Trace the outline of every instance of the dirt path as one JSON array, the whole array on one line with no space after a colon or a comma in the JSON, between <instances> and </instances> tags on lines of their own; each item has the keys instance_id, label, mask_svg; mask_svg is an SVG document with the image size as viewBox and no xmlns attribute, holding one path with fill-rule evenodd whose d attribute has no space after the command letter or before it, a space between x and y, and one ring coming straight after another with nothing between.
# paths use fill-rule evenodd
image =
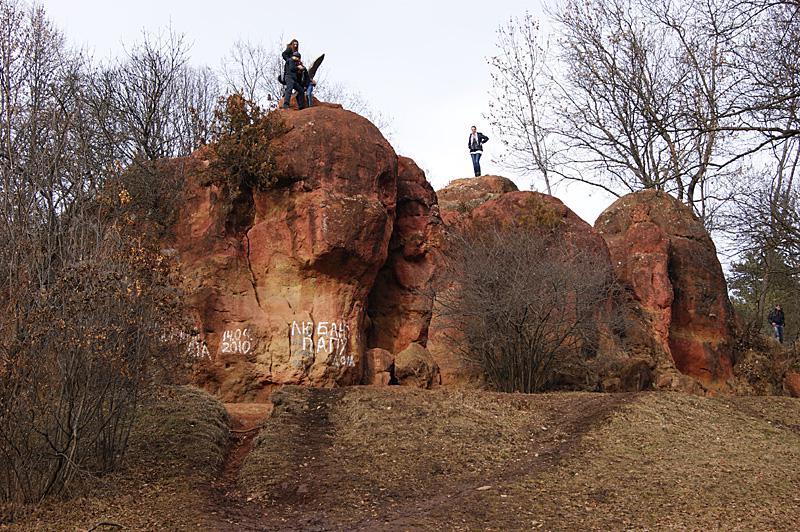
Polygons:
<instances>
[{"instance_id":1,"label":"dirt path","mask_svg":"<svg viewBox=\"0 0 800 532\"><path fill-rule=\"evenodd\" d=\"M213 487L210 498L212 499L210 506L206 511L211 519L209 530L229 531L234 530L250 531L263 530L261 523L264 517L265 510L258 502L250 500L242 493L237 484L240 470L253 445L254 440L262 424L272 412L273 404L269 403L224 403L229 418L230 436L229 451L218 481Z\"/></svg>"},{"instance_id":2,"label":"dirt path","mask_svg":"<svg viewBox=\"0 0 800 532\"><path fill-rule=\"evenodd\" d=\"M527 454L522 461L506 465L501 465L478 481L462 482L448 486L444 485L441 493L435 497L401 507L379 519L367 519L352 525L352 530L408 530L422 527L433 529L437 528L437 523L447 523L449 517L462 512L466 506L476 508L484 504L484 492L496 491L523 478L529 481L537 477L546 470L557 467L560 462L572 456L583 438L589 431L603 423L613 411L627 404L635 398L634 394L619 394L611 396L587 396L567 405L560 405L548 412L548 429L557 435L553 438L542 442L537 448L537 452ZM478 512L478 522L464 522L465 530L481 526L482 518ZM502 528L501 521L495 519L495 524Z\"/></svg>"}]
</instances>

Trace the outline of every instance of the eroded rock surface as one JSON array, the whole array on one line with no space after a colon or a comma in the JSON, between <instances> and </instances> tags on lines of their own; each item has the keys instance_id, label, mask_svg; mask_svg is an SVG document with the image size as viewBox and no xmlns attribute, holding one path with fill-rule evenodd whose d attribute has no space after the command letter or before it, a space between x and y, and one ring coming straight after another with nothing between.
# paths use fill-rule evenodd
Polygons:
<instances>
[{"instance_id":1,"label":"eroded rock surface","mask_svg":"<svg viewBox=\"0 0 800 532\"><path fill-rule=\"evenodd\" d=\"M659 374L657 380L659 387L686 387L690 385L671 369L672 365L682 374L692 377L709 390L725 390L732 375L734 337L735 328L733 311L727 295L726 282L712 241L702 224L685 205L667 194L649 190L627 195L619 199L598 217L595 227L607 242L618 276L634 296L644 320L643 341L650 343L657 353Z\"/></svg>"},{"instance_id":2,"label":"eroded rock surface","mask_svg":"<svg viewBox=\"0 0 800 532\"><path fill-rule=\"evenodd\" d=\"M414 342L426 346L433 302L433 279L440 261L443 235L443 225L438 210L436 195L421 169L410 159L400 156L398 170L397 213L392 236L390 242L388 259L379 273L369 299L369 315L371 320L369 345L397 354Z\"/></svg>"},{"instance_id":3,"label":"eroded rock surface","mask_svg":"<svg viewBox=\"0 0 800 532\"><path fill-rule=\"evenodd\" d=\"M504 179L492 175L475 178L457 180L438 193L442 215L450 232L464 232L513 226L524 229L544 239L554 235L553 244L590 252L611 271L610 256L603 238L559 200L549 195L528 191L519 191ZM597 330L596 340L599 345L592 360L586 360L555 377L562 386L586 389L606 389L605 382L609 391L644 389L650 385L652 363L649 356L632 357L621 348L613 337L613 331ZM439 367L443 384L473 386L480 382L479 372L463 365L459 358L460 332L434 311L428 347ZM598 313L606 313L605 305L597 308ZM612 308L615 302L608 300L608 308Z\"/></svg>"},{"instance_id":4,"label":"eroded rock surface","mask_svg":"<svg viewBox=\"0 0 800 532\"><path fill-rule=\"evenodd\" d=\"M176 227L174 247L179 251L200 331L198 382L225 400L253 400L266 395L273 384L295 383L324 386L360 383L362 358L367 348L366 302L379 269L385 264L394 222L397 185L397 157L390 145L368 120L344 109L321 106L299 111L276 111L286 124L288 132L275 141L276 173L286 185L266 190L232 191L210 184L212 148L200 150L191 157L170 163L173 170L185 169L188 197Z\"/></svg>"}]
</instances>

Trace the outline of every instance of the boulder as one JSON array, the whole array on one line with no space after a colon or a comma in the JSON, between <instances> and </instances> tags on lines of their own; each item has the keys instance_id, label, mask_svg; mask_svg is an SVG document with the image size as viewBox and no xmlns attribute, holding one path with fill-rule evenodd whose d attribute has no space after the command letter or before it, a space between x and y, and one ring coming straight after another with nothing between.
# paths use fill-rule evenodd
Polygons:
<instances>
[{"instance_id":1,"label":"boulder","mask_svg":"<svg viewBox=\"0 0 800 532\"><path fill-rule=\"evenodd\" d=\"M379 348L374 348L367 351L364 358L364 370L361 384L387 386L392 382L394 370L394 356L389 351Z\"/></svg>"},{"instance_id":2,"label":"boulder","mask_svg":"<svg viewBox=\"0 0 800 532\"><path fill-rule=\"evenodd\" d=\"M434 359L426 348L417 343L412 343L397 355L394 363L395 367L394 371L398 384L404 386L411 386L426 389L430 388L435 384L440 384L439 373L439 369Z\"/></svg>"},{"instance_id":3,"label":"boulder","mask_svg":"<svg viewBox=\"0 0 800 532\"><path fill-rule=\"evenodd\" d=\"M511 226L522 227L542 236L556 234L560 237L554 240L572 248L594 251L611 270L610 257L604 239L558 199L548 195L530 191L518 191L507 179L494 176L485 176L477 178L456 180L445 189L438 192L442 217L449 231L470 231ZM454 329L435 307L430 329L428 348L440 368L442 384L471 386L480 384L481 380L478 369L464 366L458 356L461 333ZM577 361L569 367L564 366L557 377L559 384L570 388L595 389L602 377L596 374L603 369L593 362L588 365L586 360ZM611 331L598 331L598 339L607 355L603 360L603 368L629 367L624 363L616 358L627 359L627 354L608 345ZM650 379L646 370L641 370L645 376L640 379L626 376L615 387L628 389L638 383L648 387ZM598 308L598 313L607 312L605 308Z\"/></svg>"},{"instance_id":4,"label":"boulder","mask_svg":"<svg viewBox=\"0 0 800 532\"><path fill-rule=\"evenodd\" d=\"M357 114L332 106L318 106L300 111L280 110L273 112L285 122L287 132L274 141L275 173L282 185L265 190L228 190L226 186L213 186L213 146L207 147L184 159L171 161L168 168L186 174L186 199L175 227L172 247L178 251L202 343L201 358L197 364L196 382L226 401L258 400L275 384L343 385L361 382L362 357L367 348L367 299L380 268L385 264L394 223L397 186L397 155L375 126Z\"/></svg>"},{"instance_id":5,"label":"boulder","mask_svg":"<svg viewBox=\"0 0 800 532\"><path fill-rule=\"evenodd\" d=\"M643 330L632 335L643 336L655 353L657 368L656 382L667 388L684 387L685 380L678 378L677 371L696 380L709 392L727 390L732 373L735 325L732 307L728 298L726 282L712 241L700 220L682 203L668 194L651 189L626 195L615 202L598 217L594 227L606 241L618 276L634 297L641 318L640 323Z\"/></svg>"},{"instance_id":6,"label":"boulder","mask_svg":"<svg viewBox=\"0 0 800 532\"><path fill-rule=\"evenodd\" d=\"M469 214L472 210L486 202L499 197L508 192L518 191L517 187L510 179L500 176L487 175L474 178L466 178L453 180L443 189L436 192L442 217L447 225L455 225L462 216Z\"/></svg>"}]
</instances>

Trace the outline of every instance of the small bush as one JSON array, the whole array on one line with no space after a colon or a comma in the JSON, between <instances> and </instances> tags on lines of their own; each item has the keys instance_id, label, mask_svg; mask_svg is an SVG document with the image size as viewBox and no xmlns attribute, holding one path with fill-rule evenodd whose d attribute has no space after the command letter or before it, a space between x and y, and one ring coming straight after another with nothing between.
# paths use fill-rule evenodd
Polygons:
<instances>
[{"instance_id":1,"label":"small bush","mask_svg":"<svg viewBox=\"0 0 800 532\"><path fill-rule=\"evenodd\" d=\"M158 167L160 163L136 158L130 166L120 172L106 183L103 194L110 200L105 203L112 205L119 213L132 217L137 225L142 228L146 225L154 231L154 236L160 237L177 222L178 214L183 203L186 181L182 172L164 172Z\"/></svg>"},{"instance_id":2,"label":"small bush","mask_svg":"<svg viewBox=\"0 0 800 532\"><path fill-rule=\"evenodd\" d=\"M280 181L274 172L274 158L271 146L272 140L286 132L285 128L277 113L265 113L258 105L238 94L234 94L220 99L212 128L212 140L215 144L217 158L212 163L212 170L224 180L215 184L227 185L233 195L244 189L249 190L257 189L264 190L280 185Z\"/></svg>"}]
</instances>

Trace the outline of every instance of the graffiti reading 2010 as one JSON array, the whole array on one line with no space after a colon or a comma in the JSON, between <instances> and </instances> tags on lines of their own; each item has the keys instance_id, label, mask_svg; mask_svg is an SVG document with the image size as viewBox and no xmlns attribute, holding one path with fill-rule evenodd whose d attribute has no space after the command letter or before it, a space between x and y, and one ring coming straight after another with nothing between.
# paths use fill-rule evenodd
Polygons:
<instances>
[{"instance_id":1,"label":"graffiti reading 2010","mask_svg":"<svg viewBox=\"0 0 800 532\"><path fill-rule=\"evenodd\" d=\"M297 365L303 365L303 360L314 359L320 353L332 355L335 363L340 366L353 367L355 363L354 358L346 353L350 329L347 324L333 321L318 321L315 326L314 321L293 321L290 327L290 337L292 353L298 353L301 359Z\"/></svg>"},{"instance_id":2,"label":"graffiti reading 2010","mask_svg":"<svg viewBox=\"0 0 800 532\"><path fill-rule=\"evenodd\" d=\"M245 328L244 329L226 330L223 334L220 349L222 353L229 353L238 354L236 353L247 354L252 348L252 344L249 329Z\"/></svg>"}]
</instances>

